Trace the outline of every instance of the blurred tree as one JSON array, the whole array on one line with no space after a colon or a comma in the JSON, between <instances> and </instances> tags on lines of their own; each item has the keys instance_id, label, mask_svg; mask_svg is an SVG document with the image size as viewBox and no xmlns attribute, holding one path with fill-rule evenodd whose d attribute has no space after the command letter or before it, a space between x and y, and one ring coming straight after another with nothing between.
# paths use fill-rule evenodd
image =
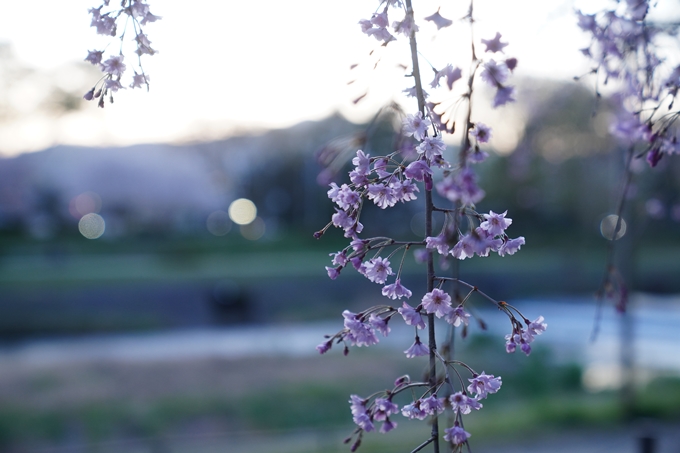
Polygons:
<instances>
[{"instance_id":1,"label":"blurred tree","mask_svg":"<svg viewBox=\"0 0 680 453\"><path fill-rule=\"evenodd\" d=\"M53 69L47 70L33 68L20 61L15 54L10 44L0 42L0 122L17 119L38 113L56 116L79 109L83 106L82 91L86 90L94 74L98 74L98 70L84 62L70 62Z\"/></svg>"}]
</instances>

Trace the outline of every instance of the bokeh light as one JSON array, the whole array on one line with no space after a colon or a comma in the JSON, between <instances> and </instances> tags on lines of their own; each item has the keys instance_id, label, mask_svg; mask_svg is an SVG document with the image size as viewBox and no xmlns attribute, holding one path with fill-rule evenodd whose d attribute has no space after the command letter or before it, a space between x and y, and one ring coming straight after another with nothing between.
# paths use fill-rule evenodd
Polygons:
<instances>
[{"instance_id":1,"label":"bokeh light","mask_svg":"<svg viewBox=\"0 0 680 453\"><path fill-rule=\"evenodd\" d=\"M255 205L251 200L245 198L241 198L233 201L230 205L228 209L229 218L235 223L239 225L245 225L249 224L255 220L257 216L257 209Z\"/></svg>"},{"instance_id":2,"label":"bokeh light","mask_svg":"<svg viewBox=\"0 0 680 453\"><path fill-rule=\"evenodd\" d=\"M257 216L254 220L246 225L242 225L240 228L241 233L243 237L249 240L257 240L261 238L264 234L266 230L265 221L261 218Z\"/></svg>"},{"instance_id":3,"label":"bokeh light","mask_svg":"<svg viewBox=\"0 0 680 453\"><path fill-rule=\"evenodd\" d=\"M105 222L103 218L99 215L95 213L91 213L83 216L80 220L78 224L79 231L85 238L90 239L96 239L102 236L105 230Z\"/></svg>"},{"instance_id":4,"label":"bokeh light","mask_svg":"<svg viewBox=\"0 0 680 453\"><path fill-rule=\"evenodd\" d=\"M617 215L612 214L607 216L601 221L600 226L600 231L603 237L609 240L617 240L625 235L627 226L625 220L621 218L621 223L620 228L615 238L614 237L615 232L618 219Z\"/></svg>"},{"instance_id":5,"label":"bokeh light","mask_svg":"<svg viewBox=\"0 0 680 453\"><path fill-rule=\"evenodd\" d=\"M208 217L206 221L206 227L210 233L216 236L224 236L231 230L232 224L228 213L220 210L211 213Z\"/></svg>"},{"instance_id":6,"label":"bokeh light","mask_svg":"<svg viewBox=\"0 0 680 453\"><path fill-rule=\"evenodd\" d=\"M647 212L648 216L654 219L660 219L664 218L666 214L664 205L662 201L656 198L650 198L645 204L645 211Z\"/></svg>"},{"instance_id":7,"label":"bokeh light","mask_svg":"<svg viewBox=\"0 0 680 453\"><path fill-rule=\"evenodd\" d=\"M79 219L87 214L93 213L97 213L101 210L102 202L100 197L96 192L88 191L78 195L71 200L69 204L69 211L74 218Z\"/></svg>"}]
</instances>

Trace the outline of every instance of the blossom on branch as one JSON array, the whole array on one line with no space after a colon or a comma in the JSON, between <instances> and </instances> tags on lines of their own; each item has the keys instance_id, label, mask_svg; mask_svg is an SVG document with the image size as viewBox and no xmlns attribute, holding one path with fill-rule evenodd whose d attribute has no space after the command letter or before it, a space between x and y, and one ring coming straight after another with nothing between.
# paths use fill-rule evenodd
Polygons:
<instances>
[{"instance_id":1,"label":"blossom on branch","mask_svg":"<svg viewBox=\"0 0 680 453\"><path fill-rule=\"evenodd\" d=\"M494 38L489 40L482 39L481 41L486 47L485 52L489 52L494 53L499 52L503 53L503 48L509 44L507 43L500 43L501 35L498 31Z\"/></svg>"},{"instance_id":2,"label":"blossom on branch","mask_svg":"<svg viewBox=\"0 0 680 453\"><path fill-rule=\"evenodd\" d=\"M431 15L424 18L425 20L433 22L436 25L438 30L449 26L453 24L453 21L445 18L441 16L438 9L435 13Z\"/></svg>"},{"instance_id":3,"label":"blossom on branch","mask_svg":"<svg viewBox=\"0 0 680 453\"><path fill-rule=\"evenodd\" d=\"M454 444L455 445L459 445L465 443L469 437L472 435L459 426L458 422L455 422L455 424L453 427L445 429L444 439Z\"/></svg>"},{"instance_id":4,"label":"blossom on branch","mask_svg":"<svg viewBox=\"0 0 680 453\"><path fill-rule=\"evenodd\" d=\"M124 38L130 26L134 35L132 41L136 46L135 53L139 59L131 82L128 86L132 88L138 88L142 86L149 88L149 77L142 68L141 59L142 55L154 55L158 52L151 47L151 42L141 27L148 23L157 21L162 18L151 13L145 0L124 0L116 7L111 6L109 0L103 0L103 4L97 8L91 8L87 11L92 15L91 26L96 28L98 34L115 37L119 34L118 21L122 23L122 31L120 35L121 45L119 55L114 55L104 60L104 51L89 51L85 60L100 67L104 75L94 87L84 95L84 99L89 100L99 98L98 106L104 107L104 100L108 95L109 101L113 102L112 93L124 88L120 80L125 74L127 67L123 62L124 57L123 50ZM108 11L102 12L105 7Z\"/></svg>"},{"instance_id":5,"label":"blossom on branch","mask_svg":"<svg viewBox=\"0 0 680 453\"><path fill-rule=\"evenodd\" d=\"M411 358L419 356L424 356L429 354L429 348L421 342L417 335L415 338L414 344L405 351L404 352L407 358Z\"/></svg>"},{"instance_id":6,"label":"blossom on branch","mask_svg":"<svg viewBox=\"0 0 680 453\"><path fill-rule=\"evenodd\" d=\"M409 136L413 136L417 140L422 141L425 137L427 133L427 129L432 125L431 121L427 118L423 118L421 111L417 113L413 115L409 114L403 121L403 131L404 135Z\"/></svg>"},{"instance_id":7,"label":"blossom on branch","mask_svg":"<svg viewBox=\"0 0 680 453\"><path fill-rule=\"evenodd\" d=\"M441 318L452 311L451 302L451 297L445 292L436 288L425 294L422 299L422 305L428 314L434 314L439 318Z\"/></svg>"}]
</instances>

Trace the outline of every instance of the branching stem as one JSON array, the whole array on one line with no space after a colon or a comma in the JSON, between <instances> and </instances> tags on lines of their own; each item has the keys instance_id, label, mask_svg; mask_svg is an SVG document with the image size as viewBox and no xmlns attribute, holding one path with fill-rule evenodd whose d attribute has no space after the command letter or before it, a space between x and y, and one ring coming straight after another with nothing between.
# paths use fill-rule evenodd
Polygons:
<instances>
[{"instance_id":1,"label":"branching stem","mask_svg":"<svg viewBox=\"0 0 680 453\"><path fill-rule=\"evenodd\" d=\"M410 46L413 70L412 72L415 81L416 93L418 104L418 108L424 118L426 118L425 103L422 82L419 67L417 44L415 31L412 31L410 37ZM435 388L437 383L436 362L436 358L435 354L437 347L435 333L435 319L434 314L428 314L428 344L430 352L429 359L429 382L431 387ZM426 237L432 236L433 203L431 190L426 189L425 194L426 211L425 215ZM430 440L413 452L418 451L432 441L434 453L439 453L439 433L438 418L435 413L432 422L432 434ZM432 291L434 287L434 263L432 251L428 251L427 266L427 288L428 292ZM412 4L411 0L405 0L405 5L407 9L407 13L413 14Z\"/></svg>"}]
</instances>

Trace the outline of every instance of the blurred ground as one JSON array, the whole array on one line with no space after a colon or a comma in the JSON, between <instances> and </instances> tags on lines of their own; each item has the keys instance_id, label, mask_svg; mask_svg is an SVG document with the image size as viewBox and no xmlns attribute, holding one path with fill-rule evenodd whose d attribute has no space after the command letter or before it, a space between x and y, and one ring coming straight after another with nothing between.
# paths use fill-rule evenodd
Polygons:
<instances>
[{"instance_id":1,"label":"blurred ground","mask_svg":"<svg viewBox=\"0 0 680 453\"><path fill-rule=\"evenodd\" d=\"M312 345L341 326L334 322L224 328L210 331L184 331L88 336L80 338L44 339L6 345L0 349L0 451L9 453L32 452L248 452L345 452L349 448L341 442L353 430L347 401L349 394L367 395L390 386L396 377L408 372L415 380L424 373L424 360L404 360L402 351L409 332L395 325L391 336L372 349L353 348L347 358L334 349L324 356L315 355ZM617 392L604 387L595 392L584 390L584 364L570 362L570 357L599 357L597 353L575 353L575 344L561 338L570 332L581 338L583 333L573 329L568 313L584 311L558 302L521 303L522 309L533 313L541 305L552 326L541 338L531 356L505 354L494 322L489 323L494 336L472 336L456 343L457 357L475 367L503 376L504 390L484 401L484 411L466 416L466 427L473 435L475 452L638 452L635 439L650 432L660 440L658 453L672 452L680 429L680 381L664 361L654 362L657 370L638 385L639 397L634 422L625 422ZM406 451L422 441L424 425L398 417L399 428L389 435L367 434L361 450L367 453ZM665 331L657 316L640 316L640 334L650 328ZM613 326L605 315L601 339L605 346L610 342ZM667 314L675 313L673 304L666 300ZM557 322L560 305L565 316Z\"/></svg>"},{"instance_id":2,"label":"blurred ground","mask_svg":"<svg viewBox=\"0 0 680 453\"><path fill-rule=\"evenodd\" d=\"M399 356L352 352L348 358L337 354L325 357L212 359L145 362L93 361L78 364L24 365L0 368L0 433L4 452L66 453L87 452L161 452L192 453L223 452L246 453L273 452L282 453L343 452L349 449L341 440L351 432L347 395L351 392L366 394L370 388L383 388L404 371ZM644 420L625 424L607 418L607 399L601 400L590 421L566 410L559 416L559 405L573 407L573 399L594 398L571 393L569 403L521 398L494 405L490 399L488 412L470 420L466 428L473 433L473 451L482 453L561 452L640 452L639 437L651 434L657 441L657 453L680 452L680 422ZM399 429L387 435L367 434L361 452L407 451L420 443L426 432L422 423L411 423L399 418ZM535 408L541 405L558 410L548 417ZM410 362L411 371L416 377L419 367Z\"/></svg>"}]
</instances>

